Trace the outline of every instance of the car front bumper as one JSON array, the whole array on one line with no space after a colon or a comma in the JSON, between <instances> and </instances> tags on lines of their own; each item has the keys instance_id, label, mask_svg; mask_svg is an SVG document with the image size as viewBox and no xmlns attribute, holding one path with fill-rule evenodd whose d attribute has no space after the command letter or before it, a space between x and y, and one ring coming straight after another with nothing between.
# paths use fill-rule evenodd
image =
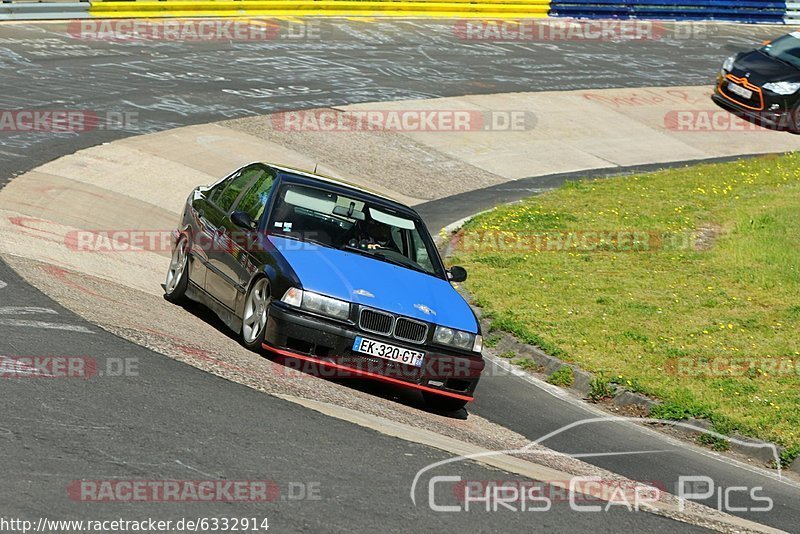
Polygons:
<instances>
[{"instance_id":1,"label":"car front bumper","mask_svg":"<svg viewBox=\"0 0 800 534\"><path fill-rule=\"evenodd\" d=\"M426 345L401 344L396 340L360 331L355 325L341 323L308 313L280 302L273 302L270 306L264 345L266 350L303 362L298 368L305 372L327 378L369 378L470 402L486 362L477 354L461 354ZM367 355L352 350L356 336L366 337L417 351L425 352L423 363L420 368Z\"/></svg>"},{"instance_id":2,"label":"car front bumper","mask_svg":"<svg viewBox=\"0 0 800 534\"><path fill-rule=\"evenodd\" d=\"M796 131L800 125L795 114L797 99L795 95L785 96L777 95L759 87L751 85L746 81L730 74L726 75L720 73L717 78L717 84L711 100L722 108L762 128L780 131ZM729 90L728 86L730 82L747 84L744 88L753 91L753 98L745 99Z\"/></svg>"}]
</instances>

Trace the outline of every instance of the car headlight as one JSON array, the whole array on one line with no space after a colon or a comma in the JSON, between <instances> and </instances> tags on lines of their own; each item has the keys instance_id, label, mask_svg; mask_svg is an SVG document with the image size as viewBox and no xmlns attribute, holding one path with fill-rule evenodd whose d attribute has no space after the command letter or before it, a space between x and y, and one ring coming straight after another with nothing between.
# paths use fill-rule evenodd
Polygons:
<instances>
[{"instance_id":1,"label":"car headlight","mask_svg":"<svg viewBox=\"0 0 800 534\"><path fill-rule=\"evenodd\" d=\"M288 289L281 299L282 302L312 312L343 320L347 319L350 314L350 305L348 302L292 287Z\"/></svg>"},{"instance_id":2,"label":"car headlight","mask_svg":"<svg viewBox=\"0 0 800 534\"><path fill-rule=\"evenodd\" d=\"M731 71L733 69L736 58L736 56L731 56L725 60L722 66L722 70L727 73Z\"/></svg>"},{"instance_id":3,"label":"car headlight","mask_svg":"<svg viewBox=\"0 0 800 534\"><path fill-rule=\"evenodd\" d=\"M482 336L469 333L441 326L437 326L434 332L433 341L439 344L450 346L465 350L471 350L475 352L481 352L482 348Z\"/></svg>"},{"instance_id":4,"label":"car headlight","mask_svg":"<svg viewBox=\"0 0 800 534\"><path fill-rule=\"evenodd\" d=\"M763 88L773 92L780 95L790 95L796 93L800 88L800 83L796 82L773 82L771 83L767 83L763 85Z\"/></svg>"}]
</instances>

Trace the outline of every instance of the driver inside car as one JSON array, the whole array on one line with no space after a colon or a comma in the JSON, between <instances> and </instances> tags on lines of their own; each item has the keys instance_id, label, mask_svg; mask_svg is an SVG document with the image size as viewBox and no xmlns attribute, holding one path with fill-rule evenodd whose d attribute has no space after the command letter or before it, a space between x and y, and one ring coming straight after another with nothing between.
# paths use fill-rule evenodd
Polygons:
<instances>
[{"instance_id":1,"label":"driver inside car","mask_svg":"<svg viewBox=\"0 0 800 534\"><path fill-rule=\"evenodd\" d=\"M376 250L381 249L386 250L399 251L392 237L391 228L386 224L370 219L366 223L362 229L362 236L358 239L351 239L348 246L371 250Z\"/></svg>"}]
</instances>

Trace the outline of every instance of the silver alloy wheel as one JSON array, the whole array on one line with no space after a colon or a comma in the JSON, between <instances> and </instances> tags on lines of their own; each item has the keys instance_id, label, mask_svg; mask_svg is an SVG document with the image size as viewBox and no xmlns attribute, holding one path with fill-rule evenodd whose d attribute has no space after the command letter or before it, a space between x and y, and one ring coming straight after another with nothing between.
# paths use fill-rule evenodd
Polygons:
<instances>
[{"instance_id":1,"label":"silver alloy wheel","mask_svg":"<svg viewBox=\"0 0 800 534\"><path fill-rule=\"evenodd\" d=\"M267 321L268 308L270 297L268 289L268 282L266 278L262 278L256 282L251 290L245 303L242 333L245 342L250 344L256 341L262 333Z\"/></svg>"},{"instance_id":2,"label":"silver alloy wheel","mask_svg":"<svg viewBox=\"0 0 800 534\"><path fill-rule=\"evenodd\" d=\"M188 242L185 237L182 237L176 246L173 252L165 283L165 291L168 296L173 292L179 283L187 265L188 256L187 252L188 248Z\"/></svg>"}]
</instances>

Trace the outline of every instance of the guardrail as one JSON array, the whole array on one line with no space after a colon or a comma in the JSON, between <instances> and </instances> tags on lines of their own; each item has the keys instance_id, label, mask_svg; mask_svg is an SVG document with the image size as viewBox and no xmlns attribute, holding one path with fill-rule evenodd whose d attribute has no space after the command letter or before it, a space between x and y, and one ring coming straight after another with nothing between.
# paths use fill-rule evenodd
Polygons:
<instances>
[{"instance_id":1,"label":"guardrail","mask_svg":"<svg viewBox=\"0 0 800 534\"><path fill-rule=\"evenodd\" d=\"M787 3L782 1L764 0L552 0L550 15L557 17L586 18L625 18L675 20L719 20L754 23L770 23L783 24L787 16ZM800 2L793 11L800 20Z\"/></svg>"},{"instance_id":2,"label":"guardrail","mask_svg":"<svg viewBox=\"0 0 800 534\"><path fill-rule=\"evenodd\" d=\"M7 20L48 20L81 19L90 17L89 13L90 5L89 1L81 1L69 0L71 1L25 2L13 1L15 2L4 1L0 3L0 21Z\"/></svg>"},{"instance_id":3,"label":"guardrail","mask_svg":"<svg viewBox=\"0 0 800 534\"><path fill-rule=\"evenodd\" d=\"M212 16L216 17L269 15L274 16L294 15L357 16L452 17L525 17L548 17L551 0L161 0L92 0L90 13L93 17L114 18L159 17L195 17Z\"/></svg>"},{"instance_id":4,"label":"guardrail","mask_svg":"<svg viewBox=\"0 0 800 534\"><path fill-rule=\"evenodd\" d=\"M0 0L0 20L52 20L57 19L210 17L316 15L323 16L370 16L520 18L559 17L601 19L626 18L672 20L722 20L739 22L800 24L800 1L792 2L768 0L79 0L48 0L44 1L16 0Z\"/></svg>"}]
</instances>

